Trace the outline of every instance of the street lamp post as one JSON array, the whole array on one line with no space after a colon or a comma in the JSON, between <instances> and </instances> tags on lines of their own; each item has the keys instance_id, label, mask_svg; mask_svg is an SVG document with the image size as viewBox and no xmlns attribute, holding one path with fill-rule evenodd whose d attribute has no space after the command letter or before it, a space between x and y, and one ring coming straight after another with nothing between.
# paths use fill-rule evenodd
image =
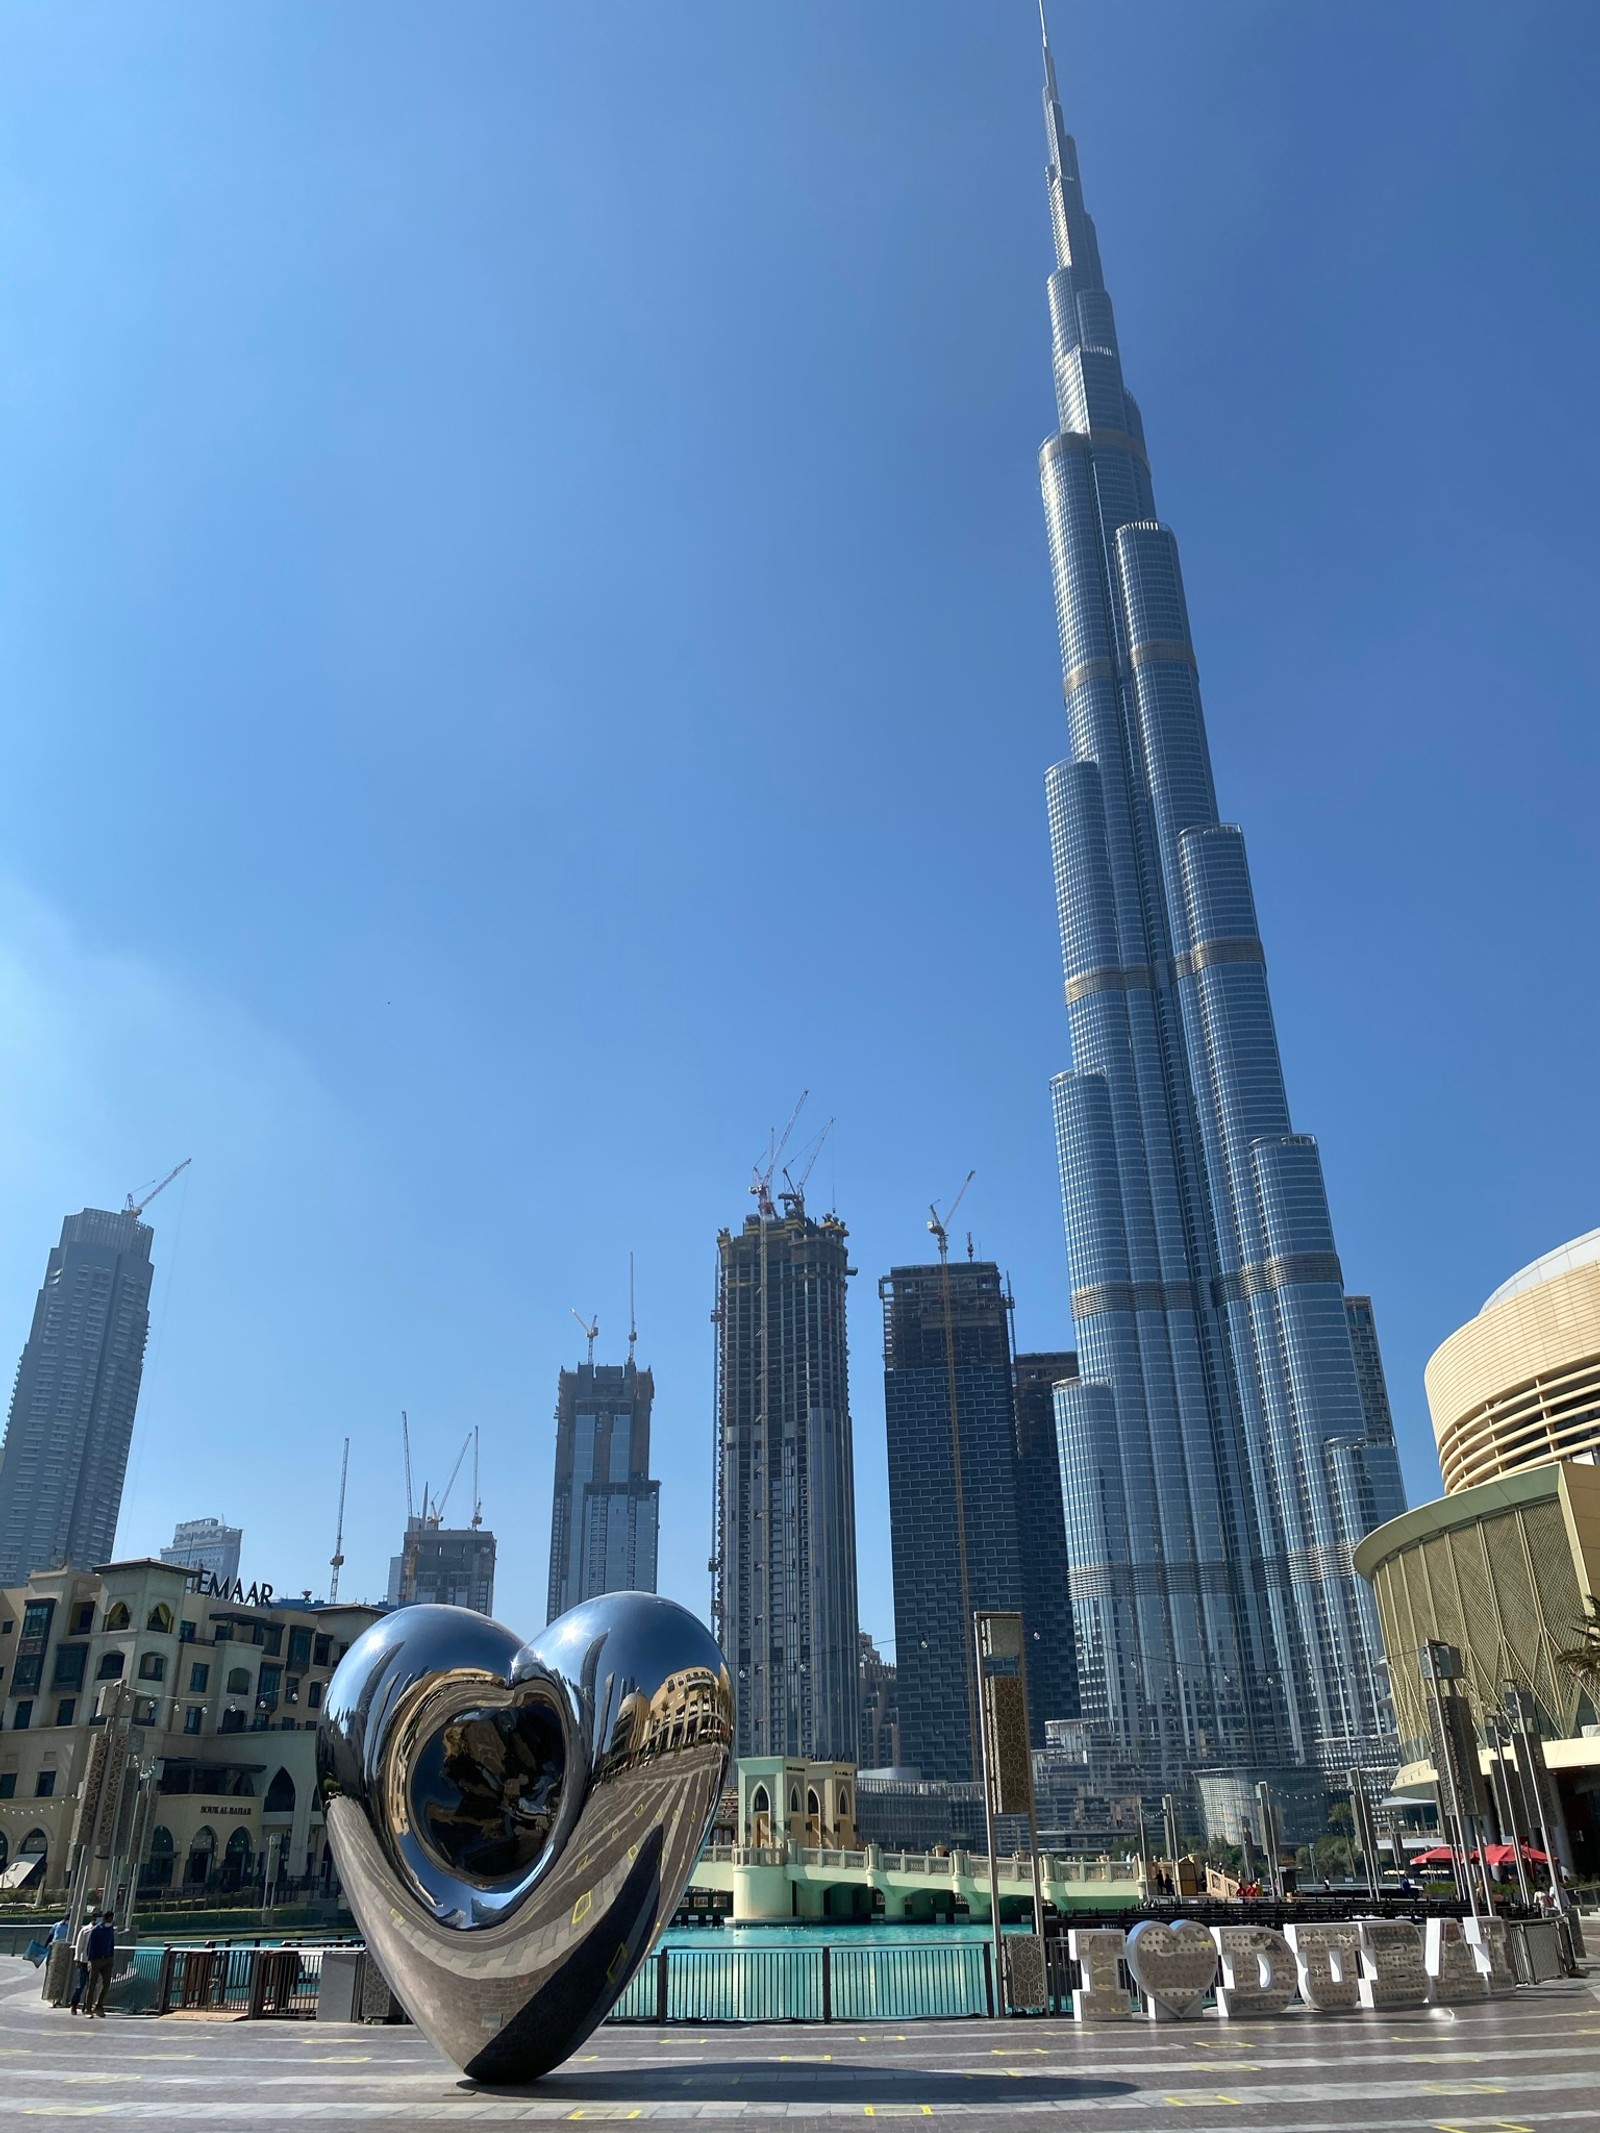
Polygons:
<instances>
[{"instance_id":1,"label":"street lamp post","mask_svg":"<svg viewBox=\"0 0 1600 2133\"><path fill-rule=\"evenodd\" d=\"M1489 1738L1491 1781L1495 1795L1497 1815L1504 1829L1509 1832L1521 1902L1525 1908L1531 1907L1531 1892L1524 1855L1522 1834L1515 1811L1510 1779L1503 1753L1511 1738L1509 1726L1500 1715L1491 1711L1486 1716L1486 1728Z\"/></svg>"},{"instance_id":2,"label":"street lamp post","mask_svg":"<svg viewBox=\"0 0 1600 2133\"><path fill-rule=\"evenodd\" d=\"M1546 1860L1552 1900L1559 1911L1567 1909L1567 1898L1561 1875L1548 1807L1548 1787L1537 1730L1537 1710L1532 1692L1507 1684L1504 1691L1504 1707L1515 1733L1517 1763L1537 1817Z\"/></svg>"},{"instance_id":3,"label":"street lamp post","mask_svg":"<svg viewBox=\"0 0 1600 2133\"><path fill-rule=\"evenodd\" d=\"M1454 1739L1448 1725L1440 1682L1460 1678L1460 1654L1451 1646L1435 1640L1421 1647L1418 1664L1427 1687L1434 1724L1436 1772L1442 1791L1449 1792L1448 1818L1460 1846L1461 1884L1465 1888L1475 1928L1481 1923L1478 1900L1469 1858L1470 1828L1463 1808Z\"/></svg>"},{"instance_id":4,"label":"street lamp post","mask_svg":"<svg viewBox=\"0 0 1600 2133\"><path fill-rule=\"evenodd\" d=\"M1375 1901L1381 1895L1381 1877L1374 1820L1363 1773L1358 1769L1353 1769L1347 1774L1351 1795L1353 1832L1360 1847L1369 1893Z\"/></svg>"}]
</instances>

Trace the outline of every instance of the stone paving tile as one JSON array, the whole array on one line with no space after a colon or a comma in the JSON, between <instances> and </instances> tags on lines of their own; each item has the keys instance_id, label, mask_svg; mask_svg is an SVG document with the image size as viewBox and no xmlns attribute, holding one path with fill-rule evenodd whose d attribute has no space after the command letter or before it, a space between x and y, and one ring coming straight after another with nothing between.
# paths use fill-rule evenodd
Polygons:
<instances>
[{"instance_id":1,"label":"stone paving tile","mask_svg":"<svg viewBox=\"0 0 1600 2133\"><path fill-rule=\"evenodd\" d=\"M292 2133L295 2128L408 2129L617 2124L736 2125L744 2132L869 2120L946 2121L968 2133L1032 2123L1158 2133L1258 2133L1600 2133L1600 1995L1572 1982L1457 2011L1333 2017L1292 2016L1256 2023L1077 2027L1069 2022L935 2022L880 2028L775 2026L702 2030L607 2026L570 2062L533 2089L493 2092L463 2081L412 2029L337 2028L304 2022L187 2024L121 2016L90 2024L44 2007L27 1966L0 1961L0 2128L63 2128L98 2119L146 2133Z\"/></svg>"}]
</instances>

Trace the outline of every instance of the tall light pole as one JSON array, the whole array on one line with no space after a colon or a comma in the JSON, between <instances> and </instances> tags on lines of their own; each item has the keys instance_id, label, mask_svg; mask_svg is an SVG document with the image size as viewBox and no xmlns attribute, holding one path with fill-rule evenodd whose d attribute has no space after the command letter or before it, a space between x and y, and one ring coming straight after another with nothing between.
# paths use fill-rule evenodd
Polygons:
<instances>
[{"instance_id":1,"label":"tall light pole","mask_svg":"<svg viewBox=\"0 0 1600 2133\"><path fill-rule=\"evenodd\" d=\"M1470 1864L1471 1833L1462 1798L1457 1740L1447 1716L1441 1683L1461 1678L1461 1653L1447 1643L1435 1640L1422 1645L1419 1654L1420 1669L1427 1688L1433 1722L1436 1775L1442 1798L1448 1794L1448 1818L1460 1846L1461 1884L1465 1889L1475 1928L1480 1922L1479 1902Z\"/></svg>"},{"instance_id":2,"label":"tall light pole","mask_svg":"<svg viewBox=\"0 0 1600 2133\"><path fill-rule=\"evenodd\" d=\"M1034 1924L1042 1971L1043 1951L1043 1901L1029 1731L1022 1614L1010 1611L977 1610L972 1615L974 1672L977 1691L980 1755L984 1798L997 2014L1008 2001L995 1837L995 1816L1004 1813L1027 1813L1029 1828Z\"/></svg>"},{"instance_id":3,"label":"tall light pole","mask_svg":"<svg viewBox=\"0 0 1600 2133\"><path fill-rule=\"evenodd\" d=\"M1549 1878L1550 1894L1558 1910L1565 1911L1567 1904L1549 1812L1548 1781L1541 1742L1538 1735L1536 1702L1530 1691L1507 1684L1504 1691L1504 1706L1515 1733L1517 1762L1538 1820Z\"/></svg>"}]
</instances>

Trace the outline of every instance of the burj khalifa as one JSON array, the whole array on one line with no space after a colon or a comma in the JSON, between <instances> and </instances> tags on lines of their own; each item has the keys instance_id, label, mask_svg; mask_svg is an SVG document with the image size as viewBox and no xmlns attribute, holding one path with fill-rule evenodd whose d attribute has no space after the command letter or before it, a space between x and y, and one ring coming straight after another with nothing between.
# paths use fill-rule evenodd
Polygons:
<instances>
[{"instance_id":1,"label":"burj khalifa","mask_svg":"<svg viewBox=\"0 0 1600 2133\"><path fill-rule=\"evenodd\" d=\"M1352 1545L1405 1505L1387 1400L1358 1365L1316 1140L1291 1126L1242 831L1219 819L1176 539L1157 514L1141 415L1125 385L1113 313L1045 33L1048 193L1057 264L1048 284L1058 428L1039 453L1062 661L1068 751L1046 777L1072 1063L1052 1087L1081 1377L1055 1390L1085 1737L1151 1788L1181 1793L1217 1834L1238 1829L1252 1784L1268 1778L1309 1803L1353 1768L1388 1778L1397 1760L1372 1597L1351 1566Z\"/></svg>"}]
</instances>

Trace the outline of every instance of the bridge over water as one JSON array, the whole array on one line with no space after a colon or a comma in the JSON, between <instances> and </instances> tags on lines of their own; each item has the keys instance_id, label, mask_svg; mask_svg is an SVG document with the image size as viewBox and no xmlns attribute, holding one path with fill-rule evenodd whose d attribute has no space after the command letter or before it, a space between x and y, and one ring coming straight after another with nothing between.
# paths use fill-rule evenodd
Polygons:
<instances>
[{"instance_id":1,"label":"bridge over water","mask_svg":"<svg viewBox=\"0 0 1600 2133\"><path fill-rule=\"evenodd\" d=\"M875 1912L874 1893L883 1894L883 1916L889 1921L954 1917L958 1902L973 1921L989 1919L992 1901L987 1857L967 1851L908 1853L870 1845L859 1851L779 1846L713 1845L705 1849L690 1881L693 1889L732 1895L735 1922L870 1916ZM1060 1912L1119 1910L1138 1904L1141 1894L1136 1862L1040 1854L1041 1883L1046 1902ZM1002 1919L1031 1916L1034 1874L1026 1856L997 1860L995 1883Z\"/></svg>"}]
</instances>

